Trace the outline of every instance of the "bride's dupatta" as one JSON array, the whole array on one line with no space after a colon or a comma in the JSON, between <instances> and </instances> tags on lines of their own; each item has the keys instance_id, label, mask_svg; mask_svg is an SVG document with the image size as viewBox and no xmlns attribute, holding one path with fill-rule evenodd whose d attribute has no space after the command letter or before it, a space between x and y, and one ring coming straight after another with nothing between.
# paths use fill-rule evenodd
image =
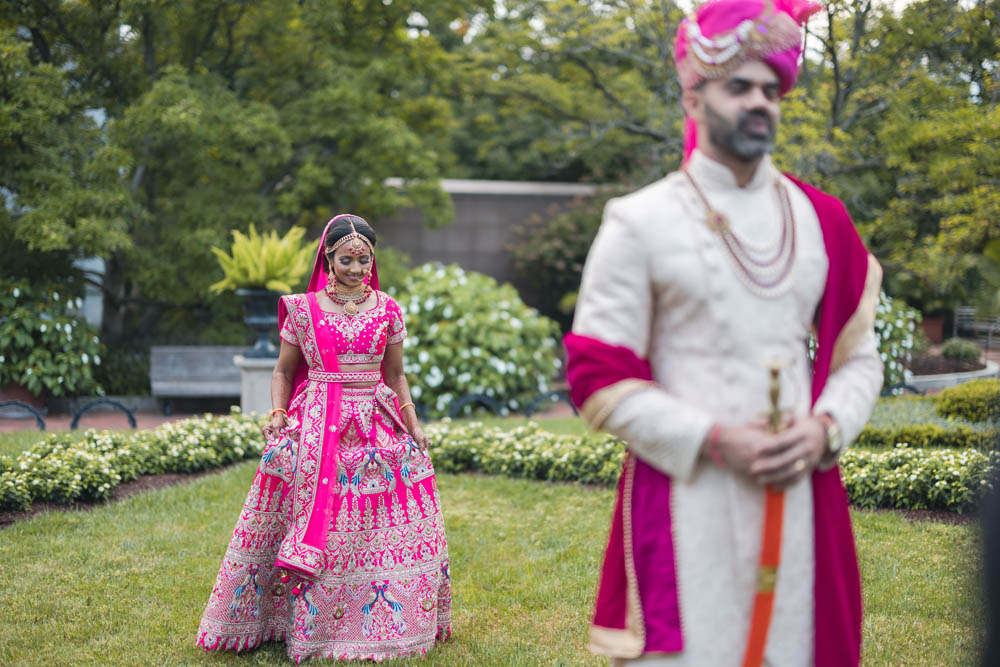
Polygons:
<instances>
[{"instance_id":1,"label":"bride's dupatta","mask_svg":"<svg viewBox=\"0 0 1000 667\"><path fill-rule=\"evenodd\" d=\"M301 419L290 491L293 499L291 522L277 554L275 565L311 578L317 576L325 565L325 554L334 485L325 482L336 478L340 436L341 384L332 382L309 382L308 371L312 367L331 373L339 372L336 351L320 356L312 318L315 295L327 286L327 274L322 270L326 235L336 221L346 216L340 215L328 222L321 237L305 298L292 301L287 297L279 298L279 326L284 327L287 317L293 317L293 328L299 338L302 357L294 376L289 412L300 412ZM379 289L378 275L373 255L370 285L374 290Z\"/></svg>"}]
</instances>

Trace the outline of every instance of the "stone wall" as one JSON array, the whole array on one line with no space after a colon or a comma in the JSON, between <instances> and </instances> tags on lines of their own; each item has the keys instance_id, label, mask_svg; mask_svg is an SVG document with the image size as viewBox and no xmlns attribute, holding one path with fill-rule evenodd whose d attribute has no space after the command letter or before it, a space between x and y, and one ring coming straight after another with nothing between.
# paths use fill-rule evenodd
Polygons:
<instances>
[{"instance_id":1,"label":"stone wall","mask_svg":"<svg viewBox=\"0 0 1000 667\"><path fill-rule=\"evenodd\" d=\"M534 215L548 215L594 193L597 188L593 184L553 183L444 179L441 186L452 197L456 217L451 224L439 229L425 228L420 209L403 209L392 217L373 221L380 243L406 252L416 265L430 261L458 264L464 268L489 275L501 282L513 282L514 277L509 248L514 239L512 228ZM390 179L389 184L402 186L400 179Z\"/></svg>"}]
</instances>

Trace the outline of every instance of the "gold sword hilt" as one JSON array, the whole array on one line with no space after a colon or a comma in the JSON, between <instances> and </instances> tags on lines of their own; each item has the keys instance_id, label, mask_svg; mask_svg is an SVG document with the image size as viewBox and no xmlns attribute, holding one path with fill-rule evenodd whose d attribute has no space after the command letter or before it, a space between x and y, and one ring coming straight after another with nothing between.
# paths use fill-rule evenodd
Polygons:
<instances>
[{"instance_id":1,"label":"gold sword hilt","mask_svg":"<svg viewBox=\"0 0 1000 667\"><path fill-rule=\"evenodd\" d=\"M779 361L772 361L768 363L768 368L770 375L769 393L771 406L767 417L768 429L773 433L777 433L781 430L783 422L783 417L782 412L779 406L780 402L780 393L781 389L780 372L783 364Z\"/></svg>"}]
</instances>

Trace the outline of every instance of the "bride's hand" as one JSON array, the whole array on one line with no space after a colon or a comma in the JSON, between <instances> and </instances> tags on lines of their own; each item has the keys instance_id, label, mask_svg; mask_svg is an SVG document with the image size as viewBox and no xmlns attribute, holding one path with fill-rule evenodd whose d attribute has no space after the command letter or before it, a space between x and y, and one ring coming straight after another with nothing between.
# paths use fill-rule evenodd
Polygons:
<instances>
[{"instance_id":1,"label":"bride's hand","mask_svg":"<svg viewBox=\"0 0 1000 667\"><path fill-rule=\"evenodd\" d=\"M417 426L411 430L411 436L417 446L421 451L425 451L429 448L430 442L428 437L419 426Z\"/></svg>"},{"instance_id":2,"label":"bride's hand","mask_svg":"<svg viewBox=\"0 0 1000 667\"><path fill-rule=\"evenodd\" d=\"M286 421L285 416L281 413L275 413L271 418L271 419L262 429L262 433L267 440L274 439L277 435L278 431L286 425Z\"/></svg>"}]
</instances>

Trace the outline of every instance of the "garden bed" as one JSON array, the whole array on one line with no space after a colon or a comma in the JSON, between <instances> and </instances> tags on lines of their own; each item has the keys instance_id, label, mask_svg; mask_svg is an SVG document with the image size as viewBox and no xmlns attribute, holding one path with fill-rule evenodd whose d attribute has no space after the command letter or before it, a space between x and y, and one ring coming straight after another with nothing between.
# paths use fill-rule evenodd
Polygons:
<instances>
[{"instance_id":1,"label":"garden bed","mask_svg":"<svg viewBox=\"0 0 1000 667\"><path fill-rule=\"evenodd\" d=\"M212 476L157 492L155 499L140 495L75 514L53 513L11 526L0 540L0 559L17 567L0 568L8 634L1 661L11 664L289 664L283 644L274 641L243 657L203 655L193 638L255 466L249 460ZM438 474L438 483L447 524L453 591L455 636L429 654L427 663L439 666L543 664L595 666L606 664L586 651L586 634L615 492L610 488L540 484L505 477ZM863 588L865 666L878 667L927 663L957 665L975 663L983 619L975 573L980 548L975 527L910 521L896 512L852 511Z\"/></svg>"},{"instance_id":2,"label":"garden bed","mask_svg":"<svg viewBox=\"0 0 1000 667\"><path fill-rule=\"evenodd\" d=\"M181 481L188 475L259 457L263 446L257 421L238 414L227 417L208 416L165 425L150 431L127 433L109 431L51 435L13 458L0 456L0 511L0 524L48 509L101 501ZM971 424L936 417L929 399L896 399L882 402L864 437L882 447L853 447L844 454L841 465L850 500L857 507L958 512L972 512L991 485L994 472L1000 467L1000 453L995 452L996 426ZM569 482L610 487L617 481L626 451L621 441L608 434L585 432L575 432L560 420L559 427L571 432L555 433L538 423L519 421L485 423L444 421L427 425L436 467L440 472L462 473L471 472L552 482ZM918 414L920 423L899 424L901 411ZM942 443L961 444L961 448L934 446Z\"/></svg>"},{"instance_id":3,"label":"garden bed","mask_svg":"<svg viewBox=\"0 0 1000 667\"><path fill-rule=\"evenodd\" d=\"M920 354L914 354L909 364L909 370L915 375L933 375L949 373L962 373L986 369L986 365L980 361L972 361L948 358L936 355Z\"/></svg>"}]
</instances>

